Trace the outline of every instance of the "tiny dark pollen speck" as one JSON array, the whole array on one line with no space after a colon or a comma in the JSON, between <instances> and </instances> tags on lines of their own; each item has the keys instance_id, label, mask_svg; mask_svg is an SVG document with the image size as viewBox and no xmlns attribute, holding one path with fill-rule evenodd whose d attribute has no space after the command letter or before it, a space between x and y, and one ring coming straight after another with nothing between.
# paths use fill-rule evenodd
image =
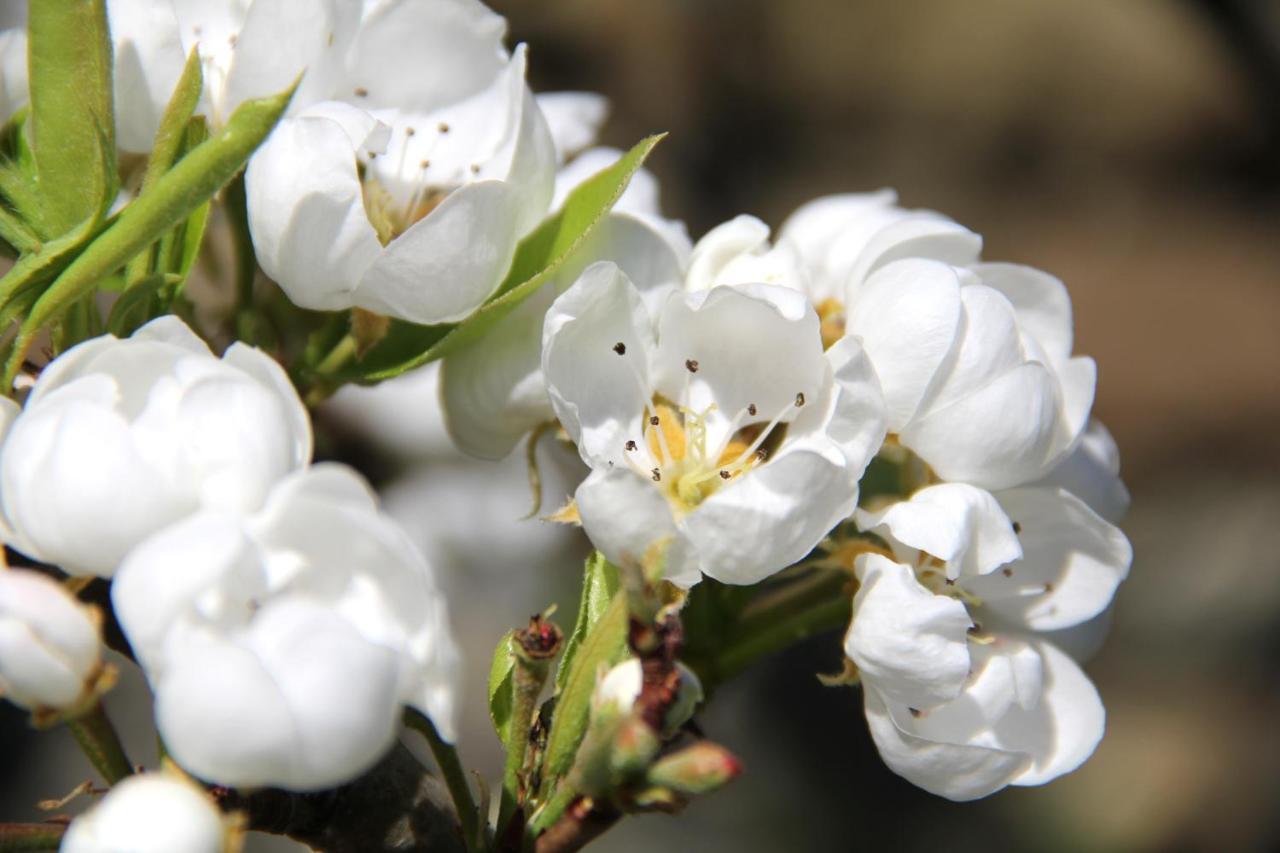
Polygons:
<instances>
[{"instance_id":1,"label":"tiny dark pollen speck","mask_svg":"<svg viewBox=\"0 0 1280 853\"><path fill-rule=\"evenodd\" d=\"M621 356L625 354L626 350L625 342L618 341L612 348L615 353Z\"/></svg>"},{"instance_id":2,"label":"tiny dark pollen speck","mask_svg":"<svg viewBox=\"0 0 1280 853\"><path fill-rule=\"evenodd\" d=\"M650 425L654 426L658 426L660 422L659 416L654 415L649 418Z\"/></svg>"},{"instance_id":3,"label":"tiny dark pollen speck","mask_svg":"<svg viewBox=\"0 0 1280 853\"><path fill-rule=\"evenodd\" d=\"M447 133L450 131L450 127L448 123L444 122L440 122L438 126L438 131L443 134L443 133Z\"/></svg>"},{"instance_id":4,"label":"tiny dark pollen speck","mask_svg":"<svg viewBox=\"0 0 1280 853\"><path fill-rule=\"evenodd\" d=\"M1008 578L1013 576L1013 569L1005 567L1002 571L1003 576Z\"/></svg>"},{"instance_id":5,"label":"tiny dark pollen speck","mask_svg":"<svg viewBox=\"0 0 1280 853\"><path fill-rule=\"evenodd\" d=\"M805 403L805 396L803 392L798 392L795 398L795 407L802 407Z\"/></svg>"},{"instance_id":6,"label":"tiny dark pollen speck","mask_svg":"<svg viewBox=\"0 0 1280 853\"><path fill-rule=\"evenodd\" d=\"M660 469L655 468L651 470L652 479L656 482L661 481L661 474Z\"/></svg>"},{"instance_id":7,"label":"tiny dark pollen speck","mask_svg":"<svg viewBox=\"0 0 1280 853\"><path fill-rule=\"evenodd\" d=\"M729 471L725 470L719 471L719 475L722 479L726 480L730 479L731 475Z\"/></svg>"},{"instance_id":8,"label":"tiny dark pollen speck","mask_svg":"<svg viewBox=\"0 0 1280 853\"><path fill-rule=\"evenodd\" d=\"M1022 526L1019 522L1015 521L1012 524L1012 528L1015 534L1021 534Z\"/></svg>"},{"instance_id":9,"label":"tiny dark pollen speck","mask_svg":"<svg viewBox=\"0 0 1280 853\"><path fill-rule=\"evenodd\" d=\"M628 451L635 451L637 448L637 443L633 440L628 440L625 444L625 449Z\"/></svg>"},{"instance_id":10,"label":"tiny dark pollen speck","mask_svg":"<svg viewBox=\"0 0 1280 853\"><path fill-rule=\"evenodd\" d=\"M699 362L693 359L689 359L685 361L686 369L691 373L696 373L699 368Z\"/></svg>"},{"instance_id":11,"label":"tiny dark pollen speck","mask_svg":"<svg viewBox=\"0 0 1280 853\"><path fill-rule=\"evenodd\" d=\"M363 87L356 87L354 90L354 95L358 97L367 97L369 93L368 89Z\"/></svg>"},{"instance_id":12,"label":"tiny dark pollen speck","mask_svg":"<svg viewBox=\"0 0 1280 853\"><path fill-rule=\"evenodd\" d=\"M747 410L749 415L754 416L757 414L758 410L756 404L752 403L747 405Z\"/></svg>"}]
</instances>

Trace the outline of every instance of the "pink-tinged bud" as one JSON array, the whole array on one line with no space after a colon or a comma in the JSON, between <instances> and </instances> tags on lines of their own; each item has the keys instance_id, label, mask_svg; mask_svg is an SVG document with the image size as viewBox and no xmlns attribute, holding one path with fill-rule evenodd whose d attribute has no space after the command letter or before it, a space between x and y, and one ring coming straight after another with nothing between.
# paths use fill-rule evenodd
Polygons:
<instances>
[{"instance_id":1,"label":"pink-tinged bud","mask_svg":"<svg viewBox=\"0 0 1280 853\"><path fill-rule=\"evenodd\" d=\"M743 768L741 762L725 748L708 741L700 741L657 762L649 771L648 780L650 784L668 789L686 796L702 795L717 790L741 774Z\"/></svg>"}]
</instances>

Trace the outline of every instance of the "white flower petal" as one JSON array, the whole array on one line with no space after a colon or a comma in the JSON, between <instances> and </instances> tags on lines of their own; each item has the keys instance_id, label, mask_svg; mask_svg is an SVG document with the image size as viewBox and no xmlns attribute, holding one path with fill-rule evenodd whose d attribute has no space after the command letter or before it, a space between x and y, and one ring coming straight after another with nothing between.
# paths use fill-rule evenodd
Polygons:
<instances>
[{"instance_id":1,"label":"white flower petal","mask_svg":"<svg viewBox=\"0 0 1280 853\"><path fill-rule=\"evenodd\" d=\"M1128 490L1119 477L1119 454L1115 441L1102 423L1095 419L1089 422L1075 449L1042 480L1037 485L1063 488L1080 498L1095 512L1110 523L1117 524L1127 511L1130 501Z\"/></svg>"},{"instance_id":2,"label":"white flower petal","mask_svg":"<svg viewBox=\"0 0 1280 853\"><path fill-rule=\"evenodd\" d=\"M1029 764L1030 758L1025 754L982 746L933 740L914 735L900 726L885 701L874 688L864 688L865 712L872 737L882 758L891 770L916 785L930 792L953 800L962 801L978 799L1003 788Z\"/></svg>"},{"instance_id":3,"label":"white flower petal","mask_svg":"<svg viewBox=\"0 0 1280 853\"><path fill-rule=\"evenodd\" d=\"M0 695L28 709L69 709L85 696L101 663L102 648L97 622L89 608L77 601L63 586L47 576L34 572L0 567Z\"/></svg>"},{"instance_id":4,"label":"white flower petal","mask_svg":"<svg viewBox=\"0 0 1280 853\"><path fill-rule=\"evenodd\" d=\"M1017 319L1011 303L996 290L978 285L969 285L961 289L962 310L956 345L941 365L917 413L918 418L931 410L942 408L973 393L1024 362Z\"/></svg>"},{"instance_id":5,"label":"white flower petal","mask_svg":"<svg viewBox=\"0 0 1280 853\"><path fill-rule=\"evenodd\" d=\"M895 702L919 709L929 708L957 696L963 688L971 666L966 636L972 622L963 604L955 598L933 594L919 584L912 569L876 554L860 556L856 569L861 585L854 599L852 622L844 640L844 652L857 666L864 682Z\"/></svg>"},{"instance_id":6,"label":"white flower petal","mask_svg":"<svg viewBox=\"0 0 1280 853\"><path fill-rule=\"evenodd\" d=\"M846 457L850 476L859 481L868 464L882 445L886 431L886 417L884 397L875 370L857 338L846 335L826 350L826 356L832 365L836 396L831 418L826 427L827 434L840 446Z\"/></svg>"},{"instance_id":7,"label":"white flower petal","mask_svg":"<svg viewBox=\"0 0 1280 853\"><path fill-rule=\"evenodd\" d=\"M363 192L356 168L356 148L367 143L378 125L366 113L362 138L349 136L347 127L355 128L360 112L340 105L328 105L309 114L283 120L250 162L246 175L248 217L257 257L265 272L278 283L296 305L317 310L339 310L351 307L353 291L382 250L364 207Z\"/></svg>"},{"instance_id":8,"label":"white flower petal","mask_svg":"<svg viewBox=\"0 0 1280 853\"><path fill-rule=\"evenodd\" d=\"M607 97L597 93L574 91L564 91L537 94L536 101L545 118L555 145L558 161L562 163L592 145L595 141L608 115L610 107Z\"/></svg>"},{"instance_id":9,"label":"white flower petal","mask_svg":"<svg viewBox=\"0 0 1280 853\"><path fill-rule=\"evenodd\" d=\"M638 565L653 547L666 543L666 579L684 588L691 586L700 580L697 557L676 527L668 504L653 484L628 468L597 468L576 490L575 499L584 527L593 544L617 565Z\"/></svg>"},{"instance_id":10,"label":"white flower petal","mask_svg":"<svg viewBox=\"0 0 1280 853\"><path fill-rule=\"evenodd\" d=\"M613 263L602 262L590 266L568 290L554 301L545 318L541 364L554 410L588 464L612 462L624 466L624 443L641 435L640 422L651 389L649 359L656 346L652 325L634 285Z\"/></svg>"},{"instance_id":11,"label":"white flower petal","mask_svg":"<svg viewBox=\"0 0 1280 853\"><path fill-rule=\"evenodd\" d=\"M0 122L7 122L12 115L29 102L27 63L27 40L25 27L18 27L0 32Z\"/></svg>"},{"instance_id":12,"label":"white flower petal","mask_svg":"<svg viewBox=\"0 0 1280 853\"><path fill-rule=\"evenodd\" d=\"M999 291L1009 299L1017 313L1019 327L1034 337L1054 361L1064 361L1071 356L1073 340L1072 306L1066 288L1060 280L1050 274L1027 266L1005 263L980 263L972 266L972 270L981 278L983 284Z\"/></svg>"},{"instance_id":13,"label":"white flower petal","mask_svg":"<svg viewBox=\"0 0 1280 853\"><path fill-rule=\"evenodd\" d=\"M859 337L878 374L887 405L889 432L898 432L910 422L936 373L955 344L961 322L960 280L952 267L934 261L908 260L890 264L872 275L861 288L857 301L849 305L847 332Z\"/></svg>"},{"instance_id":14,"label":"white flower petal","mask_svg":"<svg viewBox=\"0 0 1280 853\"><path fill-rule=\"evenodd\" d=\"M1003 375L980 390L944 408L932 410L922 418L914 419L901 433L902 443L917 453L945 480L967 482L989 489L999 489L1032 481L1045 474L1058 435L1056 381L1049 369L1037 362L1027 362Z\"/></svg>"},{"instance_id":15,"label":"white flower petal","mask_svg":"<svg viewBox=\"0 0 1280 853\"><path fill-rule=\"evenodd\" d=\"M840 452L830 445L824 454L804 448L784 452L742 476L735 478L710 496L679 523L698 553L703 573L728 584L753 584L804 558L838 523L851 513L857 500L857 486L851 483Z\"/></svg>"},{"instance_id":16,"label":"white flower petal","mask_svg":"<svg viewBox=\"0 0 1280 853\"><path fill-rule=\"evenodd\" d=\"M1003 491L996 495L1008 516L1018 526L1023 556L998 573L965 581L965 587L982 599L984 608L1007 625L1047 631L1067 628L1096 616L1109 605L1120 582L1127 576L1133 550L1123 533L1091 511L1085 503L1064 490L1048 488L1022 488Z\"/></svg>"},{"instance_id":17,"label":"white flower petal","mask_svg":"<svg viewBox=\"0 0 1280 853\"><path fill-rule=\"evenodd\" d=\"M1022 556L1022 549L1007 517L994 497L987 491L963 483L944 483L919 489L907 499L873 512L859 509L856 516L860 529L888 534L902 544L927 553L947 563L947 575L953 580L962 575L982 575Z\"/></svg>"},{"instance_id":18,"label":"white flower petal","mask_svg":"<svg viewBox=\"0 0 1280 853\"><path fill-rule=\"evenodd\" d=\"M180 77L186 58L186 54L173 4L142 0L114 0L106 5L114 52L114 104L116 123L116 142L122 150L143 154L151 149L165 107Z\"/></svg>"}]
</instances>

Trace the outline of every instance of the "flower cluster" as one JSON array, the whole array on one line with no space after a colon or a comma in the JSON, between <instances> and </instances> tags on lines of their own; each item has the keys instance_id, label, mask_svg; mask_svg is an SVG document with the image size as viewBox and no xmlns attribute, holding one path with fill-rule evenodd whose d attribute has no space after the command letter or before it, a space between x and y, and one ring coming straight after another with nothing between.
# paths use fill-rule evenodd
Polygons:
<instances>
[{"instance_id":1,"label":"flower cluster","mask_svg":"<svg viewBox=\"0 0 1280 853\"><path fill-rule=\"evenodd\" d=\"M1104 706L1078 661L1096 645L1133 553L1116 524L1128 505L1114 441L1092 414L1096 366L1073 352L1072 306L1062 282L1031 267L983 261L981 237L938 213L900 208L892 191L823 197L801 207L777 230L743 214L691 241L683 224L662 214L656 178L639 166L655 139L627 153L593 146L608 107L596 94L531 92L526 46L505 47L506 21L477 0L110 0L99 35L114 94L113 149L152 156L144 180L104 179L119 214L100 212L64 243L10 193L22 177L14 164L0 237L20 260L0 284L0 307L21 326L1 347L14 383L0 399L0 540L36 567L0 570L0 691L45 723L89 714L114 674L103 658L102 618L117 621L155 696L155 721L169 758L192 776L223 787L335 788L372 769L393 745L404 711L434 739L469 849L486 836L450 762L461 660L432 568L356 471L337 462L314 463L310 407L348 381L371 384L441 358L439 400L450 436L465 453L492 461L549 432L576 451L586 471L551 520L579 525L595 549L572 638L539 616L517 651L510 634L495 659L489 708L508 753L496 838L527 819L527 846L556 819L678 807L738 774L737 759L709 741L680 744L696 707L729 667L707 647L771 628L769 602L786 599L791 620L813 603L844 626L845 671L829 681L860 684L870 735L892 770L933 793L961 801L1056 778L1083 763L1103 736ZM240 830L173 768L129 779L69 827L64 849L222 849ZM210 322L187 283L214 192L244 165L226 222L241 250L234 318ZM0 34L0 117L20 124L42 107L24 32ZM682 665L680 608L696 609L713 635ZM245 111L276 105L251 147ZM41 333L58 354L39 365L26 358ZM107 583L102 612L74 594ZM90 245L74 262L40 253L46 241L65 253ZM553 700L535 707L560 653ZM96 296L114 298L104 335ZM82 281L98 249L102 281ZM203 164L221 180L190 178Z\"/></svg>"},{"instance_id":2,"label":"flower cluster","mask_svg":"<svg viewBox=\"0 0 1280 853\"><path fill-rule=\"evenodd\" d=\"M373 495L355 471L336 465L309 466L312 440L309 416L281 367L259 350L236 343L219 359L181 320L173 316L157 319L126 339L100 336L68 350L40 373L22 409L4 399L6 432L0 439L0 473L5 543L36 560L56 564L69 573L113 578L112 607L156 694L158 728L171 754L196 776L221 783L321 788L347 780L375 762L391 743L403 705L416 706L452 737L456 651L430 569L402 531L377 508ZM51 682L42 695L6 673L7 692L23 704L66 708L89 682L98 657L98 630L46 587L58 585L14 570L0 574L5 624L20 619L66 672L67 686ZM11 659L40 663L21 646Z\"/></svg>"}]
</instances>

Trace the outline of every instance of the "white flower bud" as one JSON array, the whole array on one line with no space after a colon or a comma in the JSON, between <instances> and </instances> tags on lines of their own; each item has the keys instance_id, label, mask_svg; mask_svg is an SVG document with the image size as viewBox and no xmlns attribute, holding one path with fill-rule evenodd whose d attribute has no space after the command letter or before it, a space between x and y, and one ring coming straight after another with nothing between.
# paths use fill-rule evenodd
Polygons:
<instances>
[{"instance_id":1,"label":"white flower bud","mask_svg":"<svg viewBox=\"0 0 1280 853\"><path fill-rule=\"evenodd\" d=\"M628 713L639 698L643 687L643 668L639 658L633 657L612 668L597 684L592 701L593 708L598 714L608 705L614 705L619 713ZM672 734L691 718L704 696L702 685L696 674L684 665L677 662L676 667L679 674L679 689L675 700L667 710L664 721L664 736Z\"/></svg>"},{"instance_id":2,"label":"white flower bud","mask_svg":"<svg viewBox=\"0 0 1280 853\"><path fill-rule=\"evenodd\" d=\"M145 326L127 340L104 335L75 346L47 365L0 444L0 489L7 542L32 557L61 566L70 573L109 576L132 547L161 528L205 507L241 512L258 509L274 482L309 462L312 438L306 412L283 370L261 351L235 343L219 360L177 317L165 316Z\"/></svg>"},{"instance_id":3,"label":"white flower bud","mask_svg":"<svg viewBox=\"0 0 1280 853\"><path fill-rule=\"evenodd\" d=\"M0 695L38 714L62 711L73 711L92 699L105 670L102 661L98 613L78 601L59 583L36 572L0 568Z\"/></svg>"},{"instance_id":4,"label":"white flower bud","mask_svg":"<svg viewBox=\"0 0 1280 853\"><path fill-rule=\"evenodd\" d=\"M102 801L72 822L62 842L61 853L172 853L218 853L237 848L228 843L239 833L199 787L174 773L149 773L128 778L113 787Z\"/></svg>"}]
</instances>

